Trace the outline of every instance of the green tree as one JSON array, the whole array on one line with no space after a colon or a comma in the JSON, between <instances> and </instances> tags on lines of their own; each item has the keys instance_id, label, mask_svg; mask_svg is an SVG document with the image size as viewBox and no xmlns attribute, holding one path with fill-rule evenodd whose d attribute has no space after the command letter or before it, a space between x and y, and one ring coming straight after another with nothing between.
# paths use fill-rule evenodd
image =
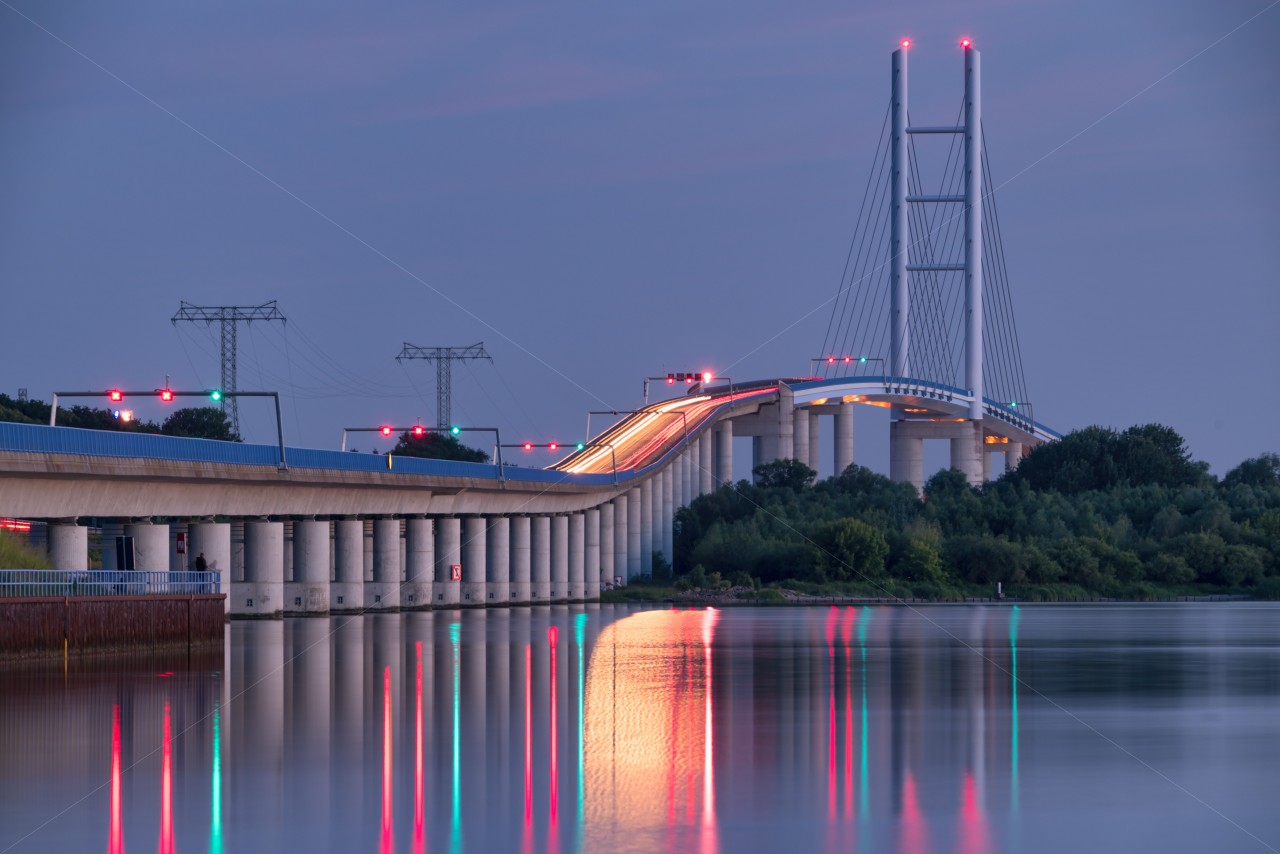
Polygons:
<instances>
[{"instance_id":1,"label":"green tree","mask_svg":"<svg viewBox=\"0 0 1280 854\"><path fill-rule=\"evenodd\" d=\"M489 461L489 455L479 450L464 445L452 436L438 432L428 432L422 437L414 437L408 430L400 435L397 445L391 451L392 455L483 463Z\"/></svg>"},{"instance_id":2,"label":"green tree","mask_svg":"<svg viewBox=\"0 0 1280 854\"><path fill-rule=\"evenodd\" d=\"M817 476L817 472L798 460L784 459L758 465L752 469L759 487L764 489L783 488L799 491L811 485Z\"/></svg>"},{"instance_id":3,"label":"green tree","mask_svg":"<svg viewBox=\"0 0 1280 854\"><path fill-rule=\"evenodd\" d=\"M826 572L831 578L839 580L858 580L879 578L884 575L886 560L889 553L889 545L882 533L870 524L858 519L843 519L826 525L819 541L826 545Z\"/></svg>"},{"instance_id":4,"label":"green tree","mask_svg":"<svg viewBox=\"0 0 1280 854\"><path fill-rule=\"evenodd\" d=\"M1273 488L1280 487L1280 455L1268 453L1244 461L1225 475L1222 482L1223 488L1230 488L1239 485L1244 485L1262 488Z\"/></svg>"},{"instance_id":5,"label":"green tree","mask_svg":"<svg viewBox=\"0 0 1280 854\"><path fill-rule=\"evenodd\" d=\"M241 442L241 438L232 428L230 420L219 407L192 407L179 409L170 414L160 426L160 432L165 435L209 439L224 441Z\"/></svg>"}]
</instances>

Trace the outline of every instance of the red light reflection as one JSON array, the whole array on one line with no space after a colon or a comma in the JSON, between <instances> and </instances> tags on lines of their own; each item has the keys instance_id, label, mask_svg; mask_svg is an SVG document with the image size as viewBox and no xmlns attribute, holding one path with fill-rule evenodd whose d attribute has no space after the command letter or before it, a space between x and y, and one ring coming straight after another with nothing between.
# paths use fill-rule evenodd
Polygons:
<instances>
[{"instance_id":1,"label":"red light reflection","mask_svg":"<svg viewBox=\"0 0 1280 854\"><path fill-rule=\"evenodd\" d=\"M393 798L393 766L391 680L390 666L384 668L383 715L383 753L381 851L385 854L394 854Z\"/></svg>"},{"instance_id":2,"label":"red light reflection","mask_svg":"<svg viewBox=\"0 0 1280 854\"><path fill-rule=\"evenodd\" d=\"M425 850L423 743L423 687L422 664L422 643L418 640L415 644L416 658L415 708L415 772L414 795L414 836L413 851L417 854L422 854Z\"/></svg>"}]
</instances>

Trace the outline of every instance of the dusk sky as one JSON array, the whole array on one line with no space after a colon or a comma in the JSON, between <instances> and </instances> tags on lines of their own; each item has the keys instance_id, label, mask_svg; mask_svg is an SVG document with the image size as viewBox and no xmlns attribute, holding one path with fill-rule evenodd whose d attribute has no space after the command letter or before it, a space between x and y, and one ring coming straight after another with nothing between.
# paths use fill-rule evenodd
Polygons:
<instances>
[{"instance_id":1,"label":"dusk sky","mask_svg":"<svg viewBox=\"0 0 1280 854\"><path fill-rule=\"evenodd\" d=\"M240 329L240 388L281 391L289 444L337 448L342 427L435 422L434 368L394 361L402 346L484 343L495 360L454 369L454 421L501 428L504 442L580 439L588 410L639 406L643 377L705 367L738 380L803 374L822 342L889 99L890 52L910 36L912 120L940 125L953 117L962 89L961 35L982 49L985 125L1030 396L1037 419L1055 429L1157 422L1174 426L1217 474L1280 443L1280 0L1085 2L721 3L44 3L0 0L0 268L5 308L0 347L0 391L46 399L57 389L208 387L218 384L217 329L168 322L183 299L200 305L278 303L289 322ZM887 473L887 431L883 412L860 407L855 460ZM268 406L245 400L240 406L247 440L274 440ZM163 419L161 404L134 400L140 418ZM945 444L934 443L930 467L945 463Z\"/></svg>"}]
</instances>

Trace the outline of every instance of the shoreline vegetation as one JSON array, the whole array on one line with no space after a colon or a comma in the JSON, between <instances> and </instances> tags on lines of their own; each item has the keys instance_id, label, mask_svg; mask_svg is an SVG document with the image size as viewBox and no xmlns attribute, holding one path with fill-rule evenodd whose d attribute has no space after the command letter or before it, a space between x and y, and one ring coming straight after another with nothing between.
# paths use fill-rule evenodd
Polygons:
<instances>
[{"instance_id":1,"label":"shoreline vegetation","mask_svg":"<svg viewBox=\"0 0 1280 854\"><path fill-rule=\"evenodd\" d=\"M793 459L756 466L754 483L743 480L701 497L676 513L673 566L656 554L652 574L601 594L604 602L663 601L685 604L766 604L993 601L1028 602L1105 601L1166 601L1280 598L1280 456L1270 453L1246 460L1219 479L1191 457L1181 436L1169 427L1151 424L1120 431L1090 426L1032 450L1016 470L980 487L970 487L958 470L942 470L927 481L923 494L858 465L816 484L816 472Z\"/></svg>"}]
</instances>

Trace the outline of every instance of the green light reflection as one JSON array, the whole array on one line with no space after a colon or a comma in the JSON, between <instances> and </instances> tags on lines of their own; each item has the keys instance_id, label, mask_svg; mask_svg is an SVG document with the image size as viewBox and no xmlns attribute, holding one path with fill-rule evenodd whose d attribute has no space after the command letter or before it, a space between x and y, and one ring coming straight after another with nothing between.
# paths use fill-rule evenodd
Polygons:
<instances>
[{"instance_id":1,"label":"green light reflection","mask_svg":"<svg viewBox=\"0 0 1280 854\"><path fill-rule=\"evenodd\" d=\"M1011 807L1015 813L1019 807L1019 728L1017 657L1017 637L1020 618L1020 608L1015 604L1011 610L1009 629L1011 649L1011 733L1010 751Z\"/></svg>"},{"instance_id":2,"label":"green light reflection","mask_svg":"<svg viewBox=\"0 0 1280 854\"><path fill-rule=\"evenodd\" d=\"M223 840L221 816L221 778L220 755L220 707L215 703L212 717L213 725L211 782L211 818L209 844L209 854L223 854Z\"/></svg>"},{"instance_id":3,"label":"green light reflection","mask_svg":"<svg viewBox=\"0 0 1280 854\"><path fill-rule=\"evenodd\" d=\"M452 649L453 677L452 779L452 805L450 847L453 852L462 852L462 822L460 804L461 799L460 770L460 622L453 622L449 628L449 636Z\"/></svg>"}]
</instances>

